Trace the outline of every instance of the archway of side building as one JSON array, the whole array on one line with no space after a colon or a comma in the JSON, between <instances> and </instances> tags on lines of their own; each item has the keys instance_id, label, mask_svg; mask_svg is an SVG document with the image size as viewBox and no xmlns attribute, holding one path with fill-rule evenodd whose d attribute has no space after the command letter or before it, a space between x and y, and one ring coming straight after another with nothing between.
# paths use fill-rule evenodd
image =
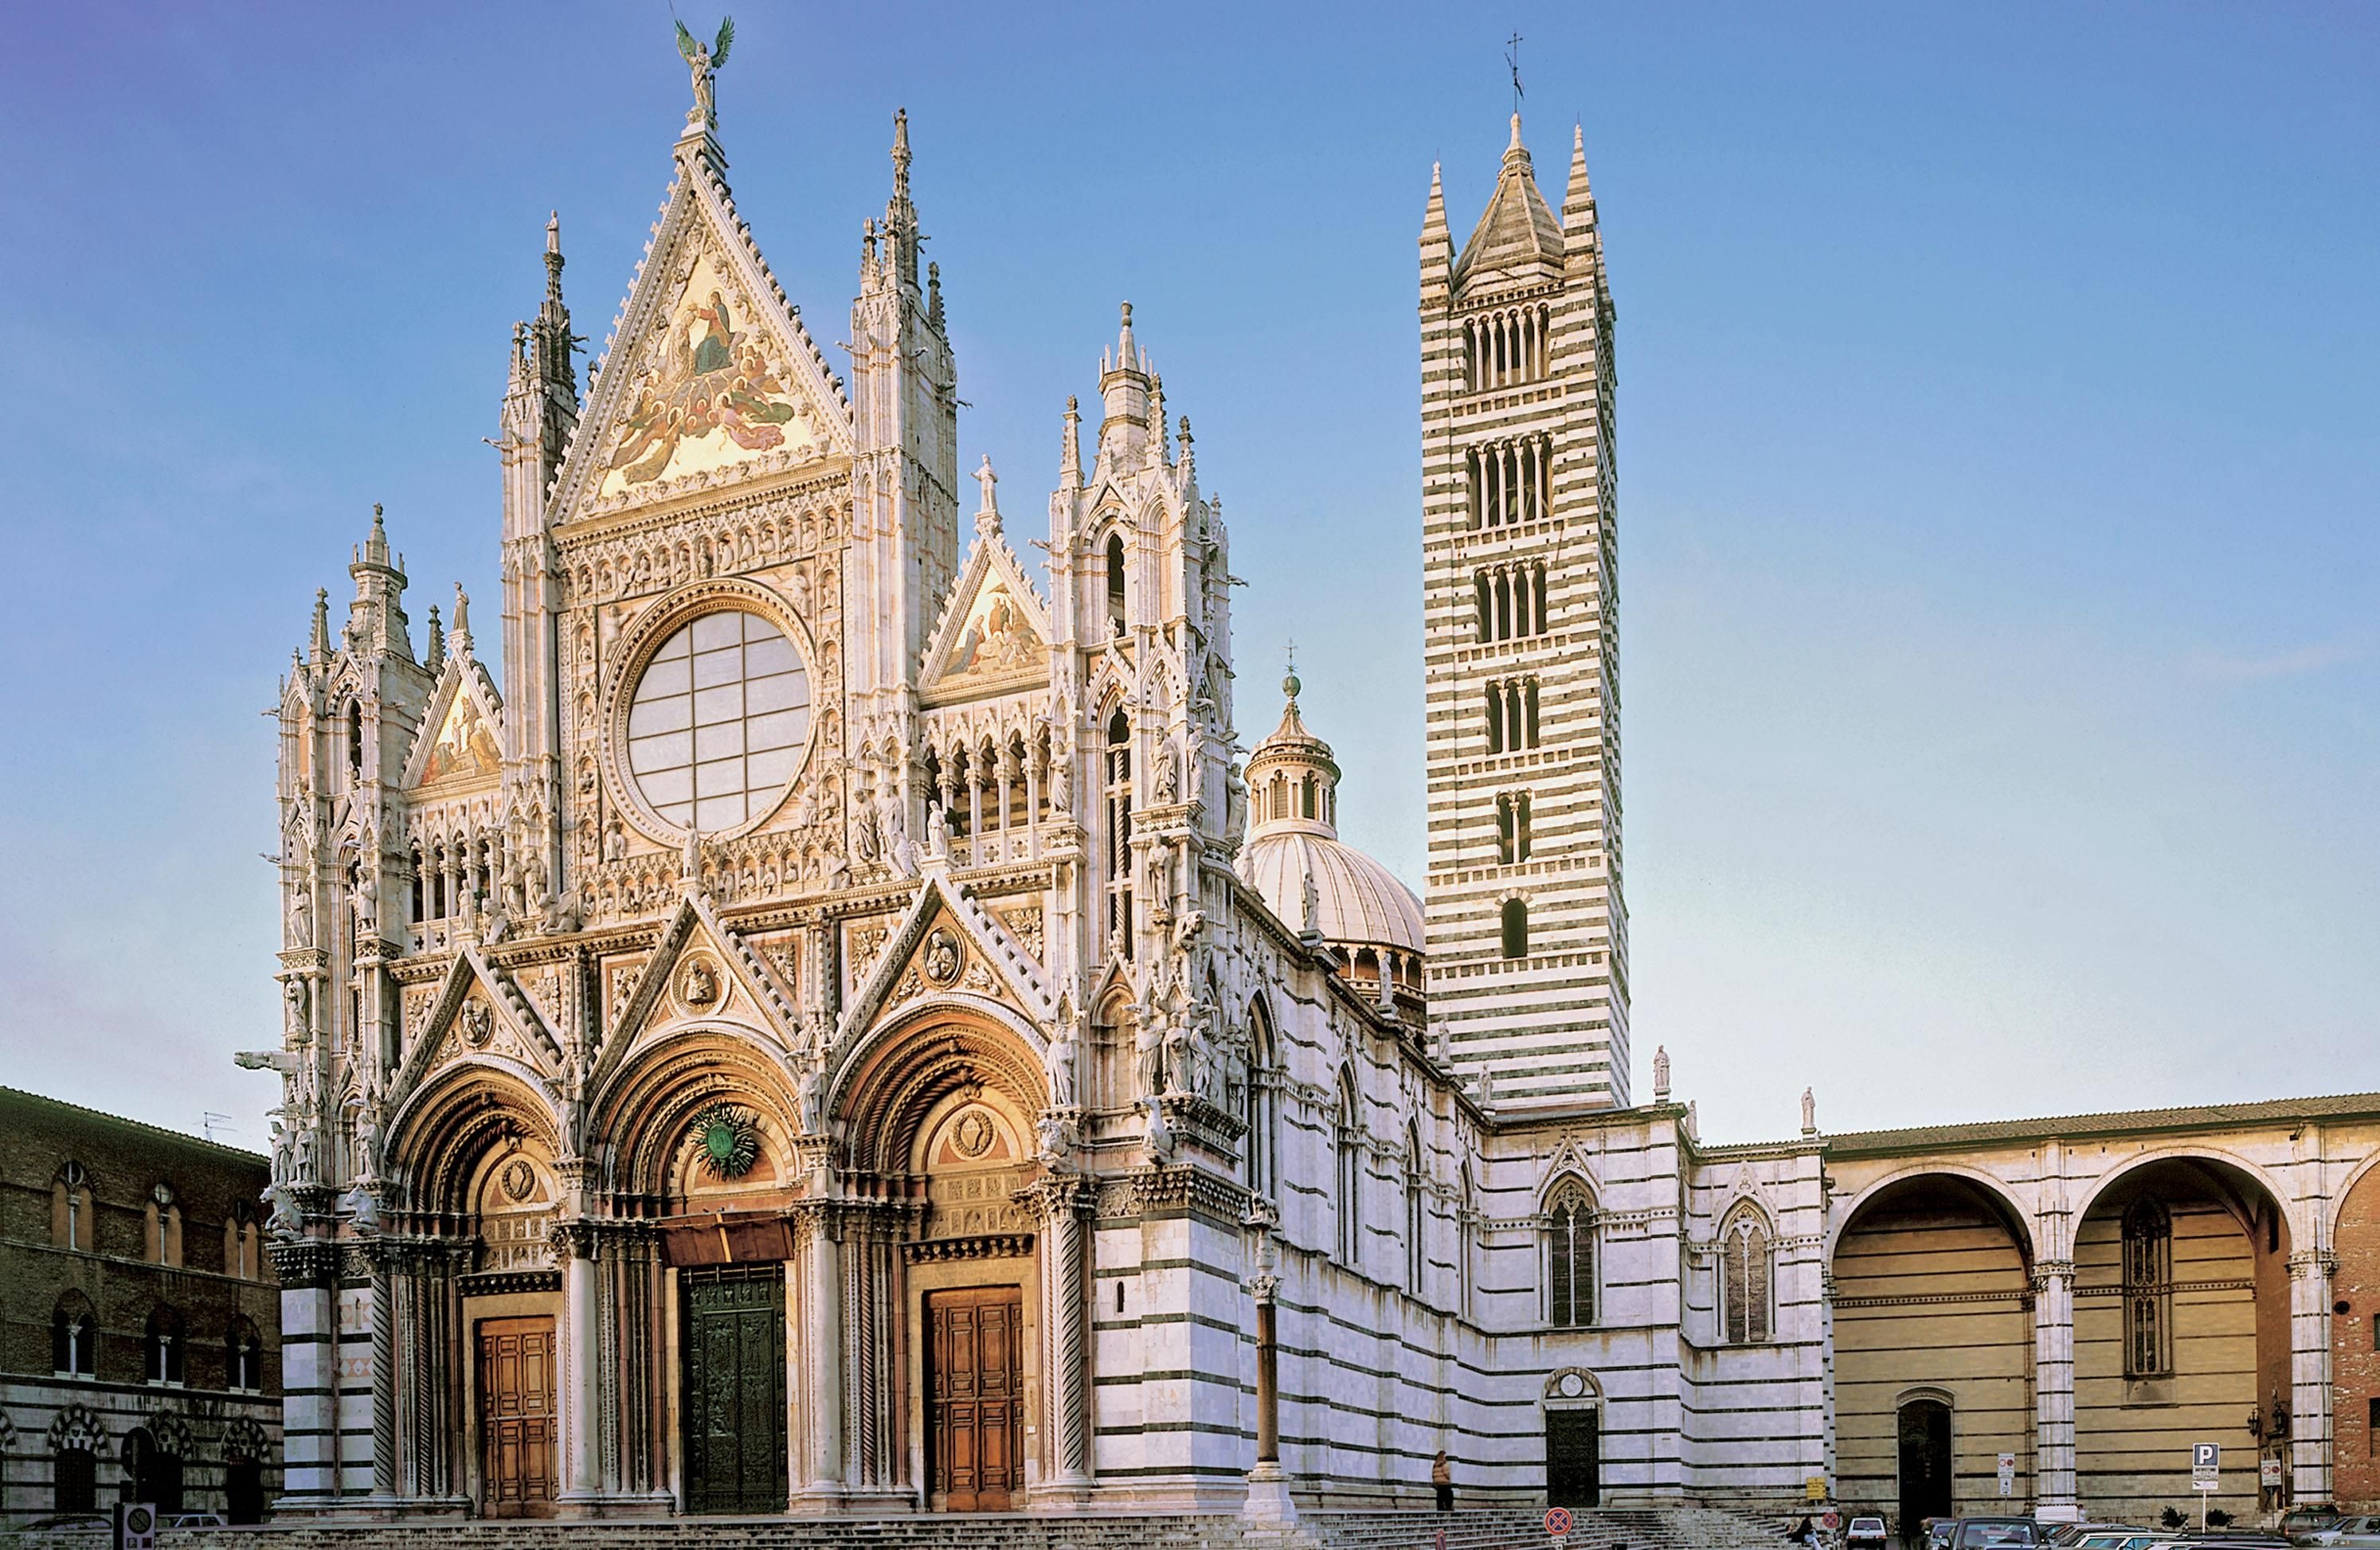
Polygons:
<instances>
[{"instance_id":1,"label":"archway of side building","mask_svg":"<svg viewBox=\"0 0 2380 1550\"><path fill-rule=\"evenodd\" d=\"M2214 1441L2224 1450L2220 1488L2207 1502L2245 1520L2285 1504L2280 1491L2260 1488L2259 1460L2286 1459L2291 1398L2289 1229L2283 1208L2263 1181L2240 1163L2207 1156L2161 1156L2132 1165L2103 1181L2086 1201L2074 1229L2071 1330L2075 1497L2088 1518L2153 1523L2167 1506L2196 1516L2188 1464L2192 1444Z\"/></svg>"},{"instance_id":2,"label":"archway of side building","mask_svg":"<svg viewBox=\"0 0 2380 1550\"><path fill-rule=\"evenodd\" d=\"M2014 1495L2029 1497L2034 1424L2031 1239L2016 1203L1983 1180L1928 1170L1886 1181L1857 1203L1837 1237L1832 1253L1837 1496L1850 1512L1880 1514L1905 1539L1921 1529L1904 1517L1990 1510L1999 1505L1998 1459L2014 1455Z\"/></svg>"},{"instance_id":3,"label":"archway of side building","mask_svg":"<svg viewBox=\"0 0 2380 1550\"><path fill-rule=\"evenodd\" d=\"M2334 1395L2334 1495L2340 1509L2369 1512L2380 1509L2380 1156L2349 1183L2340 1203L2330 1241L2338 1264L2334 1281L2331 1327Z\"/></svg>"}]
</instances>

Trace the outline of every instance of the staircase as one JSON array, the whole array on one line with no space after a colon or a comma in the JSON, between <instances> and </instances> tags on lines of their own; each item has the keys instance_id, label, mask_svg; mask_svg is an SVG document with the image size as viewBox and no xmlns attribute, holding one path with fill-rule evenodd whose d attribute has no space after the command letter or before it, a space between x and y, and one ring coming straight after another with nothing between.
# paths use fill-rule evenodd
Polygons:
<instances>
[{"instance_id":1,"label":"staircase","mask_svg":"<svg viewBox=\"0 0 2380 1550\"><path fill-rule=\"evenodd\" d=\"M602 1521L474 1520L332 1524L300 1520L275 1526L161 1532L158 1550L1436 1550L1442 1531L1447 1550L1549 1550L1540 1508L1481 1506L1442 1515L1427 1511L1310 1511L1286 1535L1255 1532L1231 1515L1026 1514L905 1515L861 1518L653 1519ZM1578 1510L1567 1550L1781 1550L1781 1527L1772 1520L1711 1508Z\"/></svg>"}]
</instances>

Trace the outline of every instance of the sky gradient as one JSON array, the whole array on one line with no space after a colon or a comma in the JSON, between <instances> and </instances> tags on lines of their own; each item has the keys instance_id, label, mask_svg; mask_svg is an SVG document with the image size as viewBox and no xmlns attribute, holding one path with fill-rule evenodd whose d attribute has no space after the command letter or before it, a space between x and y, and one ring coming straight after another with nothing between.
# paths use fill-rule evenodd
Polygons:
<instances>
[{"instance_id":1,"label":"sky gradient","mask_svg":"<svg viewBox=\"0 0 2380 1550\"><path fill-rule=\"evenodd\" d=\"M1422 881L1415 236L1434 159L1460 238L1479 213L1506 137L1505 33L1521 32L1527 138L1556 201L1572 122L1583 122L1618 309L1622 724L1637 1092L1662 1044L1710 1139L1789 1135L1806 1084L1828 1130L2380 1088L2380 21L2368 6L1057 7L746 6L718 98L737 205L838 371L864 219L882 211L892 111L911 112L917 201L946 287L961 382L961 466L993 458L1015 544L1042 535L1065 394L1087 394L1124 298L1231 524L1241 736L1269 731L1293 634L1310 725L1339 750L1346 837ZM495 610L497 408L511 324L535 309L546 212L559 209L577 325L601 347L666 187L687 89L664 6L101 6L0 16L0 409L10 455L0 501L11 576L0 619L0 1081L188 1130L215 1109L254 1147L278 1085L229 1056L276 1042L273 704L318 585L347 597L346 557L383 502L417 622L459 581Z\"/></svg>"}]
</instances>

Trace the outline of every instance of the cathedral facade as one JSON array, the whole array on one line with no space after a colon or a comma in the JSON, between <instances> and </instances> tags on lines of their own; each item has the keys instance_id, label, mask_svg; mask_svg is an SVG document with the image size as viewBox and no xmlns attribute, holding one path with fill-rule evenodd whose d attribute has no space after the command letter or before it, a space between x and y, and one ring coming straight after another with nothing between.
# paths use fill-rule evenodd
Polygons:
<instances>
[{"instance_id":1,"label":"cathedral facade","mask_svg":"<svg viewBox=\"0 0 2380 1550\"><path fill-rule=\"evenodd\" d=\"M1089 406L1067 401L1046 523L1047 589L1017 555L989 463L962 478L955 364L896 117L887 206L864 226L847 381L830 367L735 211L702 65L669 197L598 363L580 380L552 226L543 304L514 337L501 413L503 594L490 662L461 592L417 631L381 516L354 551L344 622L322 594L281 697L283 1047L246 1058L284 1073L270 1221L285 1349L285 1512L475 1515L1164 1509L1292 1518L1301 1508L1421 1500L1441 1449L1466 1500L1787 1504L1816 1492L1903 1507L1992 1495L1998 1454L2020 1454L2016 1493L2052 1511L2147 1490L2119 1447L2137 1403L2177 1423L2258 1407L2277 1384L2301 1420L2277 1452L2300 1497L2330 1494L2332 1210L2380 1136L2380 1103L2196 1121L1828 1137L1706 1145L1656 1056L1649 1102L1630 1094L1616 648L1615 315L1580 140L1559 208L1545 198L1516 118L1488 206L1459 250L1434 178L1420 249L1429 851L1422 897L1337 837L1341 771L1290 679L1275 730L1244 749L1231 656L1229 535L1127 305ZM2206 1273L2128 1271L2133 1202L2163 1210L2165 1253ZM2136 1303L2165 1344L2123 1348Z\"/></svg>"}]
</instances>

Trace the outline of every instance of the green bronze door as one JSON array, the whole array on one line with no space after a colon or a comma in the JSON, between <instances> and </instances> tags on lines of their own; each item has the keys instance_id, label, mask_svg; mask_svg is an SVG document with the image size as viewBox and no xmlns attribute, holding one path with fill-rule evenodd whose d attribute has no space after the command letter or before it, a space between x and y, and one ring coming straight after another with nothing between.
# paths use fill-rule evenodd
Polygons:
<instances>
[{"instance_id":1,"label":"green bronze door","mask_svg":"<svg viewBox=\"0 0 2380 1550\"><path fill-rule=\"evenodd\" d=\"M783 1278L780 1267L772 1265L748 1271L688 1274L683 1283L686 1506L688 1513L783 1513L788 1505Z\"/></svg>"}]
</instances>

